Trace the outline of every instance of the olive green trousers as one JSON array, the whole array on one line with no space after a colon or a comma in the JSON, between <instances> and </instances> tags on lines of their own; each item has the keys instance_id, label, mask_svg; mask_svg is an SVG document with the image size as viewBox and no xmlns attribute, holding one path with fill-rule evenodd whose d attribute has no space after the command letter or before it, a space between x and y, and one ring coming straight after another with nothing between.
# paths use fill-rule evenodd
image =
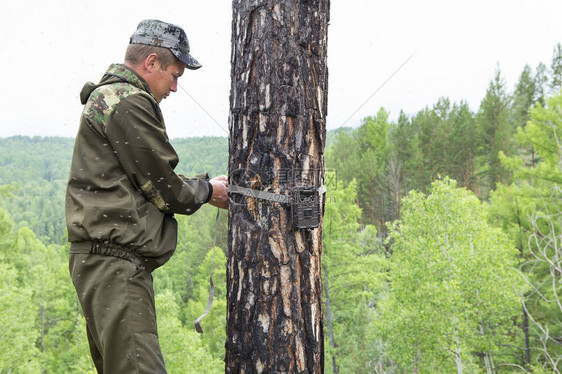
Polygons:
<instances>
[{"instance_id":1,"label":"olive green trousers","mask_svg":"<svg viewBox=\"0 0 562 374\"><path fill-rule=\"evenodd\" d=\"M155 374L166 373L164 362L158 340L152 274L143 268L128 260L115 257L95 254L70 253L69 270L86 320L88 340L93 361L99 374L115 374L146 373Z\"/></svg>"}]
</instances>

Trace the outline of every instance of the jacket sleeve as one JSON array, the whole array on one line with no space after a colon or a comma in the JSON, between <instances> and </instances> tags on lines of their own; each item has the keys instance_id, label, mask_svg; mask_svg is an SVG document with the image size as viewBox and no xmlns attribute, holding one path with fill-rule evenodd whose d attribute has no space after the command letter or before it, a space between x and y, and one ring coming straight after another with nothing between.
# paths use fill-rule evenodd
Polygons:
<instances>
[{"instance_id":1,"label":"jacket sleeve","mask_svg":"<svg viewBox=\"0 0 562 374\"><path fill-rule=\"evenodd\" d=\"M160 117L159 108L153 106L151 99L144 94L134 94L124 99L117 105L110 118L105 129L106 136L114 149L114 153L131 182L137 190L141 191L143 195L161 211L167 213L192 214L209 200L210 191L210 183L202 178L186 178L175 173L174 169L178 162L178 156L169 141L164 124Z\"/></svg>"}]
</instances>

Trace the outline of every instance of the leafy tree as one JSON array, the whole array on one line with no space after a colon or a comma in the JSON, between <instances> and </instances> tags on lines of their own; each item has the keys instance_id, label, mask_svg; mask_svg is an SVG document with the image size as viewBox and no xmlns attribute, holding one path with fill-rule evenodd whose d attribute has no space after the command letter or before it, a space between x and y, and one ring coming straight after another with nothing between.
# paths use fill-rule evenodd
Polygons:
<instances>
[{"instance_id":1,"label":"leafy tree","mask_svg":"<svg viewBox=\"0 0 562 374\"><path fill-rule=\"evenodd\" d=\"M527 296L528 300L536 296L536 304L525 308L532 322L532 328L535 332L536 340L537 361L542 365L542 369L551 370L558 373L562 362L562 311L562 233L561 229L562 221L562 211L559 206L553 205L551 201L559 202L562 195L562 191L559 186L554 186L551 194L536 211L530 219L532 224L533 232L529 240L529 249L532 256L531 263L538 268L546 270L542 274L538 272L527 273L526 280L531 289ZM541 284L536 281L537 275L541 275Z\"/></svg>"},{"instance_id":2,"label":"leafy tree","mask_svg":"<svg viewBox=\"0 0 562 374\"><path fill-rule=\"evenodd\" d=\"M372 322L374 317L373 304L384 282L384 251L382 245L376 238L376 230L372 225L362 231L359 224L361 212L355 201L356 182L352 181L348 186L330 191L326 202L323 229L323 260L322 264L325 311L326 344L329 348L326 357L326 367L331 367L334 373L368 373L374 357L384 356L378 350L375 338L369 335L368 327Z\"/></svg>"},{"instance_id":3,"label":"leafy tree","mask_svg":"<svg viewBox=\"0 0 562 374\"><path fill-rule=\"evenodd\" d=\"M559 189L562 178L562 151L560 139L562 135L562 93L549 99L546 106L538 105L530 110L530 119L524 129L519 129L517 139L523 147L533 147L536 151L537 163L529 163L525 157L502 157L503 164L512 171L519 183L500 189L494 194L493 207L495 213L493 217L497 223L508 230L519 246L521 259L520 269L525 274L528 288L524 295L524 317L528 317L526 340L529 352L526 364L537 362L543 369L556 367L556 360L562 360L562 346L555 336L561 336L560 323L555 315L559 315L560 309L555 301L560 292L560 288L552 285L559 284L560 276L551 260L557 256L557 247L560 231L559 215L562 210Z\"/></svg>"},{"instance_id":4,"label":"leafy tree","mask_svg":"<svg viewBox=\"0 0 562 374\"><path fill-rule=\"evenodd\" d=\"M38 307L34 304L32 296L33 290L25 281L25 277L21 276L20 271L13 263L14 242L13 223L7 213L0 207L0 275L0 333L0 373L40 373L40 352L34 344L39 335L35 325L35 319ZM0 186L0 197L4 197L9 195L11 188L4 186Z\"/></svg>"},{"instance_id":5,"label":"leafy tree","mask_svg":"<svg viewBox=\"0 0 562 374\"><path fill-rule=\"evenodd\" d=\"M513 171L517 177L526 180L532 180L533 183L542 182L547 189L554 183L560 184L562 181L562 164L561 160L562 148L562 122L561 118L562 110L562 93L549 99L547 106L538 106L532 109L530 113L530 120L527 124L524 129L519 129L516 138L519 143L523 146L532 146L534 149L540 162L530 164L524 160L518 157L506 157L509 155L502 155L502 161L506 167Z\"/></svg>"},{"instance_id":6,"label":"leafy tree","mask_svg":"<svg viewBox=\"0 0 562 374\"><path fill-rule=\"evenodd\" d=\"M514 287L521 283L514 268L516 251L503 232L487 224L485 208L472 193L456 187L454 180L434 181L430 195L413 192L404 201L403 219L394 224L391 233L393 253L391 260L391 288L387 299L383 300L380 310L380 317L375 325L385 339L389 355L407 370L426 372L474 371L478 367L490 368L501 363L497 347L505 340L520 302Z\"/></svg>"},{"instance_id":7,"label":"leafy tree","mask_svg":"<svg viewBox=\"0 0 562 374\"><path fill-rule=\"evenodd\" d=\"M0 261L0 295L0 373L41 373L39 362L40 352L35 345L35 341L38 336L38 332L35 328L34 324L36 312L36 308L32 300L32 289L19 284L17 272L13 267Z\"/></svg>"},{"instance_id":8,"label":"leafy tree","mask_svg":"<svg viewBox=\"0 0 562 374\"><path fill-rule=\"evenodd\" d=\"M490 194L489 218L492 223L502 229L510 238L519 252L519 261L518 268L524 272L528 271L530 254L527 248L527 242L532 230L528 217L534 209L535 203L532 188L524 182L518 187L514 185L510 186L498 185L497 189ZM504 353L513 357L513 363L530 370L532 353L531 348L528 314L524 305L521 309L521 313L516 322L518 329L513 329L510 344L505 346ZM530 301L527 289L520 289L524 304Z\"/></svg>"}]
</instances>

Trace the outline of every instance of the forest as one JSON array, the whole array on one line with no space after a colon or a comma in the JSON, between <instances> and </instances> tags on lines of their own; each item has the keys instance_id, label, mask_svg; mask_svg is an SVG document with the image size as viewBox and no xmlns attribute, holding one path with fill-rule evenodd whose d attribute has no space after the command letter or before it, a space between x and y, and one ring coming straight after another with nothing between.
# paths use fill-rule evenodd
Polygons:
<instances>
[{"instance_id":1,"label":"forest","mask_svg":"<svg viewBox=\"0 0 562 374\"><path fill-rule=\"evenodd\" d=\"M445 97L413 114L400 113L395 122L383 107L356 127L328 131L325 155L327 193L323 223L323 275L325 344L325 373L561 373L562 357L562 46L556 45L550 63L524 67L514 87L509 89L498 66L477 109L472 110L466 102L453 102ZM74 140L69 138L18 136L0 139L0 328L0 373L95 373L87 345L85 324L68 272L66 231L64 220L64 195ZM216 211L207 206L192 216L177 216L179 227L178 249L169 263L154 272L155 291L160 341L169 373L224 373L226 294L226 214L219 218L216 249L213 244ZM206 138L170 139L181 159L177 171L187 176L203 172L215 175L227 173L228 138ZM205 333L197 335L192 322L203 312L207 303L212 250L217 249L214 261L215 300L210 314L201 322Z\"/></svg>"}]
</instances>

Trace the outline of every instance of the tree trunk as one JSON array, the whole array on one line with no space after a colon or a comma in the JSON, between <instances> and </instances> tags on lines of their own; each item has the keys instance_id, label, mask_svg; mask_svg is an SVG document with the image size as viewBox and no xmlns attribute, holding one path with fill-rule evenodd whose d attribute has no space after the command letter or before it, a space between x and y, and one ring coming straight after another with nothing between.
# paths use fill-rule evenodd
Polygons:
<instances>
[{"instance_id":1,"label":"tree trunk","mask_svg":"<svg viewBox=\"0 0 562 374\"><path fill-rule=\"evenodd\" d=\"M230 113L230 141L229 184L288 196L292 188L301 186L320 187L324 182L324 163L325 125L327 109L327 30L329 14L329 0L233 0L233 6ZM320 227L313 229L294 229L291 223L291 209L289 204L240 195L230 194L227 272L227 304L226 373L324 373L321 265L321 218L324 196L320 196Z\"/></svg>"},{"instance_id":2,"label":"tree trunk","mask_svg":"<svg viewBox=\"0 0 562 374\"><path fill-rule=\"evenodd\" d=\"M491 355L490 351L484 351L483 353L483 357L486 370L486 374L492 374L494 370L491 361ZM483 336L485 335L484 327L482 322L480 322L479 325L480 331L480 335Z\"/></svg>"},{"instance_id":3,"label":"tree trunk","mask_svg":"<svg viewBox=\"0 0 562 374\"><path fill-rule=\"evenodd\" d=\"M461 354L460 345L460 340L458 336L458 331L455 327L455 353L457 368L457 374L462 374L463 372L463 367Z\"/></svg>"},{"instance_id":4,"label":"tree trunk","mask_svg":"<svg viewBox=\"0 0 562 374\"><path fill-rule=\"evenodd\" d=\"M530 347L529 336L529 330L528 315L525 306L523 306L523 327L525 346L525 357L524 366L527 371L531 371L530 367L531 363Z\"/></svg>"},{"instance_id":5,"label":"tree trunk","mask_svg":"<svg viewBox=\"0 0 562 374\"><path fill-rule=\"evenodd\" d=\"M531 358L529 336L529 324L527 311L525 305L525 300L527 295L523 295L523 303L522 307L523 317L523 324L522 328L524 336L525 348L525 353L524 366L526 370L530 372L531 362ZM519 206L519 202L517 197L515 201L517 210L517 222L520 234L523 232L523 227L521 219L521 212ZM522 269L522 265L525 261L524 251L524 247L523 242L519 239L518 247L520 254L520 263L519 268Z\"/></svg>"},{"instance_id":6,"label":"tree trunk","mask_svg":"<svg viewBox=\"0 0 562 374\"><path fill-rule=\"evenodd\" d=\"M45 340L45 330L46 328L45 323L46 317L45 308L43 307L41 307L41 325L40 344L40 348L41 352L44 352L45 350L45 344L44 346Z\"/></svg>"}]
</instances>

